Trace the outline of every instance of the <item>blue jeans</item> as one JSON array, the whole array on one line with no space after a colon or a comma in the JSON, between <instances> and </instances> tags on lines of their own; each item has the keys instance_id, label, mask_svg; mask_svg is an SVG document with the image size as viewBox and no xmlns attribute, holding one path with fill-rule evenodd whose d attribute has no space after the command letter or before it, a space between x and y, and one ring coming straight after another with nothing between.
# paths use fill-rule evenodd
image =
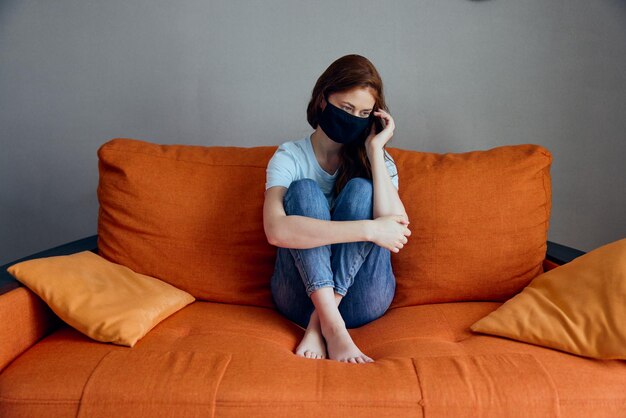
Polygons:
<instances>
[{"instance_id":1,"label":"blue jeans","mask_svg":"<svg viewBox=\"0 0 626 418\"><path fill-rule=\"evenodd\" d=\"M297 249L277 247L277 253L274 272L271 278L271 291L273 300L279 313L306 329L315 306L309 296L320 287L333 287L335 292L343 296L338 308L347 328L359 327L382 316L390 305L395 293L396 282L392 269L389 250L369 241L337 243L306 249ZM337 197L331 211L326 198L316 182L311 179L303 179L292 182L284 196L284 208L287 215L298 215L325 220L343 221L373 219L373 185L371 180L358 177L349 180Z\"/></svg>"}]
</instances>

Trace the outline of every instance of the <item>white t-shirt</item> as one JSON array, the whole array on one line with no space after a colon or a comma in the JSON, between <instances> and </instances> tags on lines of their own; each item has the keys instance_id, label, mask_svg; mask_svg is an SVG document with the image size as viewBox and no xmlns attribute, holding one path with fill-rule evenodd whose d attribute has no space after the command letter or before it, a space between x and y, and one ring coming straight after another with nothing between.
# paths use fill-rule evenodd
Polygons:
<instances>
[{"instance_id":1,"label":"white t-shirt","mask_svg":"<svg viewBox=\"0 0 626 418\"><path fill-rule=\"evenodd\" d=\"M315 180L327 199L330 208L332 208L334 202L333 189L338 172L338 170L332 175L325 171L319 164L315 156L311 141L311 133L303 138L282 143L277 149L269 161L266 171L266 180L265 189L278 185L283 186L288 188L292 181L298 180L304 178L309 178ZM398 189L398 178L396 165L389 153L385 150L384 152L390 160L385 159L388 172L391 177L392 184Z\"/></svg>"}]
</instances>

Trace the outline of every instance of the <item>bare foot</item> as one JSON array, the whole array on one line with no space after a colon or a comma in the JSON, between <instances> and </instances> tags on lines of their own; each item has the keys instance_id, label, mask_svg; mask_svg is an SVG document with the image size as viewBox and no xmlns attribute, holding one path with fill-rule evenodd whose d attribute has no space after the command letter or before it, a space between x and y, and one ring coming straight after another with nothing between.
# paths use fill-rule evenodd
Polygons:
<instances>
[{"instance_id":1,"label":"bare foot","mask_svg":"<svg viewBox=\"0 0 626 418\"><path fill-rule=\"evenodd\" d=\"M363 363L374 362L374 360L360 351L358 347L354 343L344 323L335 323L325 326L321 326L323 336L326 340L329 358L333 360L337 360L341 362L358 363Z\"/></svg>"},{"instance_id":2,"label":"bare foot","mask_svg":"<svg viewBox=\"0 0 626 418\"><path fill-rule=\"evenodd\" d=\"M320 322L316 310L312 313L304 336L302 340L295 351L296 355L308 358L321 359L327 358L326 348L324 338L321 331Z\"/></svg>"}]
</instances>

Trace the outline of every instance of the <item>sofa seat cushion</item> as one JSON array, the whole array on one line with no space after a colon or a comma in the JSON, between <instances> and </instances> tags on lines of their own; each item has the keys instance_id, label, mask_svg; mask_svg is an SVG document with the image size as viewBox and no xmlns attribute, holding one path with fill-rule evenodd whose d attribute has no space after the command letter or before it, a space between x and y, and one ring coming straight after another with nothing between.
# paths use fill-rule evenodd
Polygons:
<instances>
[{"instance_id":1,"label":"sofa seat cushion","mask_svg":"<svg viewBox=\"0 0 626 418\"><path fill-rule=\"evenodd\" d=\"M78 416L83 410L95 415L103 411L94 400L110 399L116 393L130 393L125 405L137 407L142 395L133 390L139 383L134 379L115 378L117 392L96 383L104 377L114 378L114 370L122 370L144 351L156 369L175 361L192 368L201 363L214 372L204 384L211 389L196 397L190 397L188 389L168 395L190 408L201 402L217 416L235 416L246 413L251 416L277 416L298 409L304 416L345 411L345 416L378 416L383 407L392 416L422 415L439 416L442 406L454 400L458 412L468 408L499 408L500 416L514 416L513 408L535 408L536 416L596 416L616 416L626 408L626 395L620 388L626 387L626 362L618 360L593 360L547 348L499 337L472 333L468 326L500 306L499 302L465 302L414 306L391 309L381 318L350 332L357 345L376 361L371 364L349 364L328 360L314 360L296 356L293 352L305 331L272 309L249 306L196 301L163 321L132 348L96 342L64 325L17 358L0 375L0 409L7 416ZM450 386L442 386L438 370L449 379ZM156 373L156 388L162 382ZM183 367L181 374L194 372ZM463 393L453 398L451 391ZM498 389L489 393L492 383ZM135 364L136 370L147 365Z\"/></svg>"},{"instance_id":2,"label":"sofa seat cushion","mask_svg":"<svg viewBox=\"0 0 626 418\"><path fill-rule=\"evenodd\" d=\"M101 360L86 384L81 400L78 417L91 418L107 418L117 416L214 416L217 389L231 358L230 354L201 351L130 351L111 351Z\"/></svg>"}]
</instances>

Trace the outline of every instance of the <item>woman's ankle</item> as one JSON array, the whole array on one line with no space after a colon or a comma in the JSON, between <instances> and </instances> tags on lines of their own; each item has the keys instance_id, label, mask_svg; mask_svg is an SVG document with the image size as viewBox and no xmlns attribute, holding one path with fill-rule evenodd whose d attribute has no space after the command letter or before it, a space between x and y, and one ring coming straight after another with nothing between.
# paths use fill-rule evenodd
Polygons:
<instances>
[{"instance_id":1,"label":"woman's ankle","mask_svg":"<svg viewBox=\"0 0 626 418\"><path fill-rule=\"evenodd\" d=\"M342 331L346 329L345 322L341 316L336 317L338 318L332 318L325 321L320 321L320 328L325 334L332 333L336 333Z\"/></svg>"},{"instance_id":2,"label":"woman's ankle","mask_svg":"<svg viewBox=\"0 0 626 418\"><path fill-rule=\"evenodd\" d=\"M308 325L307 326L307 330L310 329L320 328L320 321L319 316L317 312L318 311L314 309L314 310L310 316Z\"/></svg>"}]
</instances>

